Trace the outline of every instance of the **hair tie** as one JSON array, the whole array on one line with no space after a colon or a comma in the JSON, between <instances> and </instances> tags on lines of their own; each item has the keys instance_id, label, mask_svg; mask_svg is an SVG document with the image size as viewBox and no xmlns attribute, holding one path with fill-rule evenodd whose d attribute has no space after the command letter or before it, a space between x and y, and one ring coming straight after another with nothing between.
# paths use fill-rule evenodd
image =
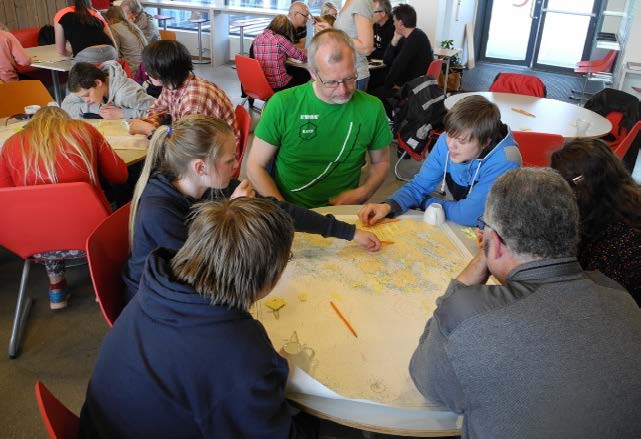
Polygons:
<instances>
[{"instance_id":1,"label":"hair tie","mask_svg":"<svg viewBox=\"0 0 641 439\"><path fill-rule=\"evenodd\" d=\"M167 137L171 137L172 131L172 125L169 125L167 129Z\"/></svg>"}]
</instances>

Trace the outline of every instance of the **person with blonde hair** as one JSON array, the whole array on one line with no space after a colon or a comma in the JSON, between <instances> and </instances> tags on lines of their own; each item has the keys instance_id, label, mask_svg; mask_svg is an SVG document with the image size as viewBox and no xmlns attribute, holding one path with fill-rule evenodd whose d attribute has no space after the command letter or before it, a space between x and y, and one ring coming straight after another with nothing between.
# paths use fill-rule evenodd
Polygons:
<instances>
[{"instance_id":1,"label":"person with blonde hair","mask_svg":"<svg viewBox=\"0 0 641 439\"><path fill-rule=\"evenodd\" d=\"M31 64L32 60L16 37L10 33L6 26L0 22L0 82L5 82L16 81L19 79L16 70L17 65L26 66Z\"/></svg>"},{"instance_id":2,"label":"person with blonde hair","mask_svg":"<svg viewBox=\"0 0 641 439\"><path fill-rule=\"evenodd\" d=\"M105 15L108 22L118 48L119 59L125 60L129 65L132 72L136 72L142 62L142 51L147 44L147 40L141 30L133 24L127 20L121 7L117 6L112 6L107 11Z\"/></svg>"},{"instance_id":3,"label":"person with blonde hair","mask_svg":"<svg viewBox=\"0 0 641 439\"><path fill-rule=\"evenodd\" d=\"M233 132L225 121L205 115L189 115L175 122L170 126L160 126L152 137L145 163L133 196L129 228L130 232L131 252L124 278L127 288L127 300L133 298L138 289L145 261L150 253L158 246L176 250L181 247L187 238L187 222L192 206L201 201L243 197L255 197L255 192L247 179L241 182L231 178L239 164L236 158L236 146ZM296 230L349 240L353 240L370 251L377 251L381 244L374 234L360 230L354 226L337 220L331 215L324 216L312 211L284 202L273 201L293 218Z\"/></svg>"},{"instance_id":4,"label":"person with blonde hair","mask_svg":"<svg viewBox=\"0 0 641 439\"><path fill-rule=\"evenodd\" d=\"M336 18L338 14L338 10L336 6L331 2L324 2L321 7L321 10L320 15L323 16L329 15L334 17L335 18Z\"/></svg>"},{"instance_id":5,"label":"person with blonde hair","mask_svg":"<svg viewBox=\"0 0 641 439\"><path fill-rule=\"evenodd\" d=\"M100 186L100 177L112 184L121 184L127 181L127 169L125 164L115 153L102 135L92 126L82 121L72 119L62 110L56 107L44 107L39 110L25 127L7 140L0 151L0 187L12 187L75 182L87 182L94 186L106 207L110 211L110 205ZM44 261L50 281L49 293L51 309L65 308L68 296L65 277L65 259L71 259L83 256L84 252L70 251L56 251L33 256Z\"/></svg>"},{"instance_id":6,"label":"person with blonde hair","mask_svg":"<svg viewBox=\"0 0 641 439\"><path fill-rule=\"evenodd\" d=\"M139 0L123 0L120 5L127 19L138 27L142 32L147 42L150 43L154 42L160 39L159 30L152 16L144 10L143 6Z\"/></svg>"},{"instance_id":7,"label":"person with blonde hair","mask_svg":"<svg viewBox=\"0 0 641 439\"><path fill-rule=\"evenodd\" d=\"M288 74L286 63L287 58L292 58L303 62L307 62L307 57L304 51L297 49L293 42L294 34L294 26L286 15L277 15L262 33L256 37L253 43L253 50L254 56L259 62L271 87L276 91L278 91L298 85L307 81L303 78L299 80L294 76Z\"/></svg>"},{"instance_id":8,"label":"person with blonde hair","mask_svg":"<svg viewBox=\"0 0 641 439\"><path fill-rule=\"evenodd\" d=\"M103 342L87 391L80 417L80 437L103 438L289 438L316 437L314 425L306 424L304 414L293 416L284 394L289 370L287 361L276 352L261 322L253 318L249 311L251 305L269 294L279 280L290 258L294 232L293 220L274 203L264 199L238 198L237 199L203 203L196 208L184 242L178 249L158 248L149 255L140 284L140 293L128 304Z\"/></svg>"}]
</instances>

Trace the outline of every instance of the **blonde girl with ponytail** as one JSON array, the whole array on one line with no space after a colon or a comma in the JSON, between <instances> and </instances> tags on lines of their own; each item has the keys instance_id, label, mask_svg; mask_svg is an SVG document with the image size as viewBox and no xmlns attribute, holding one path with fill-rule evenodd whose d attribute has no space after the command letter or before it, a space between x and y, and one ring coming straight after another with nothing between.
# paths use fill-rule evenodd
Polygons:
<instances>
[{"instance_id":1,"label":"blonde girl with ponytail","mask_svg":"<svg viewBox=\"0 0 641 439\"><path fill-rule=\"evenodd\" d=\"M256 195L248 180L238 181L231 178L239 164L236 158L236 141L233 131L225 121L206 115L189 115L175 122L170 126L160 126L155 132L151 140L146 160L135 190L132 202L129 227L130 232L131 252L124 278L127 285L127 302L136 294L147 256L157 247L179 250L186 240L188 228L187 224L192 206L203 201L242 197L252 197ZM271 199L291 216L297 231L320 234L325 237L334 237L354 241L372 252L380 249L380 241L372 233L356 229L355 226L337 220L331 215L324 216L304 208L276 200Z\"/></svg>"},{"instance_id":2,"label":"blonde girl with ponytail","mask_svg":"<svg viewBox=\"0 0 641 439\"><path fill-rule=\"evenodd\" d=\"M0 151L0 187L12 187L75 182L87 182L96 187L98 193L106 207L110 210L110 205L100 186L100 178L111 184L121 184L126 182L128 174L126 165L114 152L103 136L92 126L80 120L72 120L67 113L56 107L44 107L37 111L32 120L20 131L7 140ZM35 255L46 267L50 283L49 293L51 309L58 309L66 307L68 298L65 276L65 260L84 256L84 252L72 251L56 251Z\"/></svg>"}]
</instances>

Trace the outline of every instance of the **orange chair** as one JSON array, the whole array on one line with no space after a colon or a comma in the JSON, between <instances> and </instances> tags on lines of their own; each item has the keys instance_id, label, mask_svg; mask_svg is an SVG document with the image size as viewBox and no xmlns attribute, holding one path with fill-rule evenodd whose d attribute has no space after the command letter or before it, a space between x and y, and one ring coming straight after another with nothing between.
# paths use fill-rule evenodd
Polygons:
<instances>
[{"instance_id":1,"label":"orange chair","mask_svg":"<svg viewBox=\"0 0 641 439\"><path fill-rule=\"evenodd\" d=\"M121 66L129 79L133 79L133 75L129 64L126 60L122 59L117 60L117 61Z\"/></svg>"},{"instance_id":2,"label":"orange chair","mask_svg":"<svg viewBox=\"0 0 641 439\"><path fill-rule=\"evenodd\" d=\"M103 315L110 328L125 306L125 291L126 287L122 278L122 269L130 254L128 226L131 202L116 211L101 223L96 228L87 239L86 246L87 257L93 286Z\"/></svg>"},{"instance_id":3,"label":"orange chair","mask_svg":"<svg viewBox=\"0 0 641 439\"><path fill-rule=\"evenodd\" d=\"M274 92L266 78L259 62L255 59L239 55L235 57L238 76L244 91L247 96L240 104L242 107L248 98L258 99L267 102L267 100L273 96Z\"/></svg>"},{"instance_id":4,"label":"orange chair","mask_svg":"<svg viewBox=\"0 0 641 439\"><path fill-rule=\"evenodd\" d=\"M571 90L572 92L581 94L581 96L577 96L571 95L570 98L576 100L583 100L586 94L585 90L588 80L600 80L606 82L610 82L612 77L611 73L618 51L610 49L603 59L595 60L587 60L578 62L574 70L575 73L583 73L584 75L583 89L581 91L575 90Z\"/></svg>"},{"instance_id":5,"label":"orange chair","mask_svg":"<svg viewBox=\"0 0 641 439\"><path fill-rule=\"evenodd\" d=\"M641 121L637 121L631 130L627 134L623 139L613 150L614 154L622 160L625 156L636 139L641 128Z\"/></svg>"},{"instance_id":6,"label":"orange chair","mask_svg":"<svg viewBox=\"0 0 641 439\"><path fill-rule=\"evenodd\" d=\"M490 92L495 92L510 93L545 98L547 94L546 87L542 80L537 77L529 75L514 73L510 73L500 72L495 78L489 89Z\"/></svg>"},{"instance_id":7,"label":"orange chair","mask_svg":"<svg viewBox=\"0 0 641 439\"><path fill-rule=\"evenodd\" d=\"M440 59L434 59L430 64L427 71L426 75L438 80L441 72L442 71L442 67L444 62Z\"/></svg>"},{"instance_id":8,"label":"orange chair","mask_svg":"<svg viewBox=\"0 0 641 439\"><path fill-rule=\"evenodd\" d=\"M159 30L160 39L163 40L176 40L177 36L176 32L167 30L160 29L162 30Z\"/></svg>"},{"instance_id":9,"label":"orange chair","mask_svg":"<svg viewBox=\"0 0 641 439\"><path fill-rule=\"evenodd\" d=\"M562 148L564 143L564 139L561 135L531 132L523 132L515 131L513 134L515 139L518 144L524 167L549 167L551 154L556 150Z\"/></svg>"},{"instance_id":10,"label":"orange chair","mask_svg":"<svg viewBox=\"0 0 641 439\"><path fill-rule=\"evenodd\" d=\"M0 101L0 118L24 113L25 106L34 104L46 107L48 103L54 100L40 80L24 80L22 81L14 81L0 84L0 96L4 96ZM10 96L10 99L4 98Z\"/></svg>"},{"instance_id":11,"label":"orange chair","mask_svg":"<svg viewBox=\"0 0 641 439\"><path fill-rule=\"evenodd\" d=\"M239 162L238 167L233 176L233 178L238 178L241 170L242 163L246 150L250 128L251 122L251 117L248 111L241 105L237 105L235 109L236 122L240 131L238 162Z\"/></svg>"},{"instance_id":12,"label":"orange chair","mask_svg":"<svg viewBox=\"0 0 641 439\"><path fill-rule=\"evenodd\" d=\"M48 433L50 439L77 439L79 432L79 418L58 400L47 388L42 382L38 380L35 385L35 389L36 397L40 413Z\"/></svg>"},{"instance_id":13,"label":"orange chair","mask_svg":"<svg viewBox=\"0 0 641 439\"><path fill-rule=\"evenodd\" d=\"M92 185L82 182L72 183L50 184L22 187L0 188L0 205L6 207L0 210L0 245L24 259L24 263L9 348L10 359L16 357L21 337L32 301L26 292L27 283L32 261L31 256L38 253L57 250L85 250L86 239L100 222L110 214Z\"/></svg>"}]
</instances>

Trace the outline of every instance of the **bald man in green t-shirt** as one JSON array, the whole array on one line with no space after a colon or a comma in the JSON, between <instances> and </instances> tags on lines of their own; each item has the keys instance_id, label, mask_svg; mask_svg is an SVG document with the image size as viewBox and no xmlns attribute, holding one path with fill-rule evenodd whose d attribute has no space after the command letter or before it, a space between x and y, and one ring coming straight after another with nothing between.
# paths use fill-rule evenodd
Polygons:
<instances>
[{"instance_id":1,"label":"bald man in green t-shirt","mask_svg":"<svg viewBox=\"0 0 641 439\"><path fill-rule=\"evenodd\" d=\"M389 146L392 136L382 104L378 99L356 89L355 51L351 39L341 31L329 28L317 34L310 45L308 53L312 82L274 94L266 107L256 130L247 165L248 176L257 192L265 196L271 196L307 207L334 205L362 204L368 200L384 181L389 171ZM370 165L364 182L360 185L361 169L365 162L366 154L370 156ZM267 169L272 161L274 165L271 176Z\"/></svg>"}]
</instances>

